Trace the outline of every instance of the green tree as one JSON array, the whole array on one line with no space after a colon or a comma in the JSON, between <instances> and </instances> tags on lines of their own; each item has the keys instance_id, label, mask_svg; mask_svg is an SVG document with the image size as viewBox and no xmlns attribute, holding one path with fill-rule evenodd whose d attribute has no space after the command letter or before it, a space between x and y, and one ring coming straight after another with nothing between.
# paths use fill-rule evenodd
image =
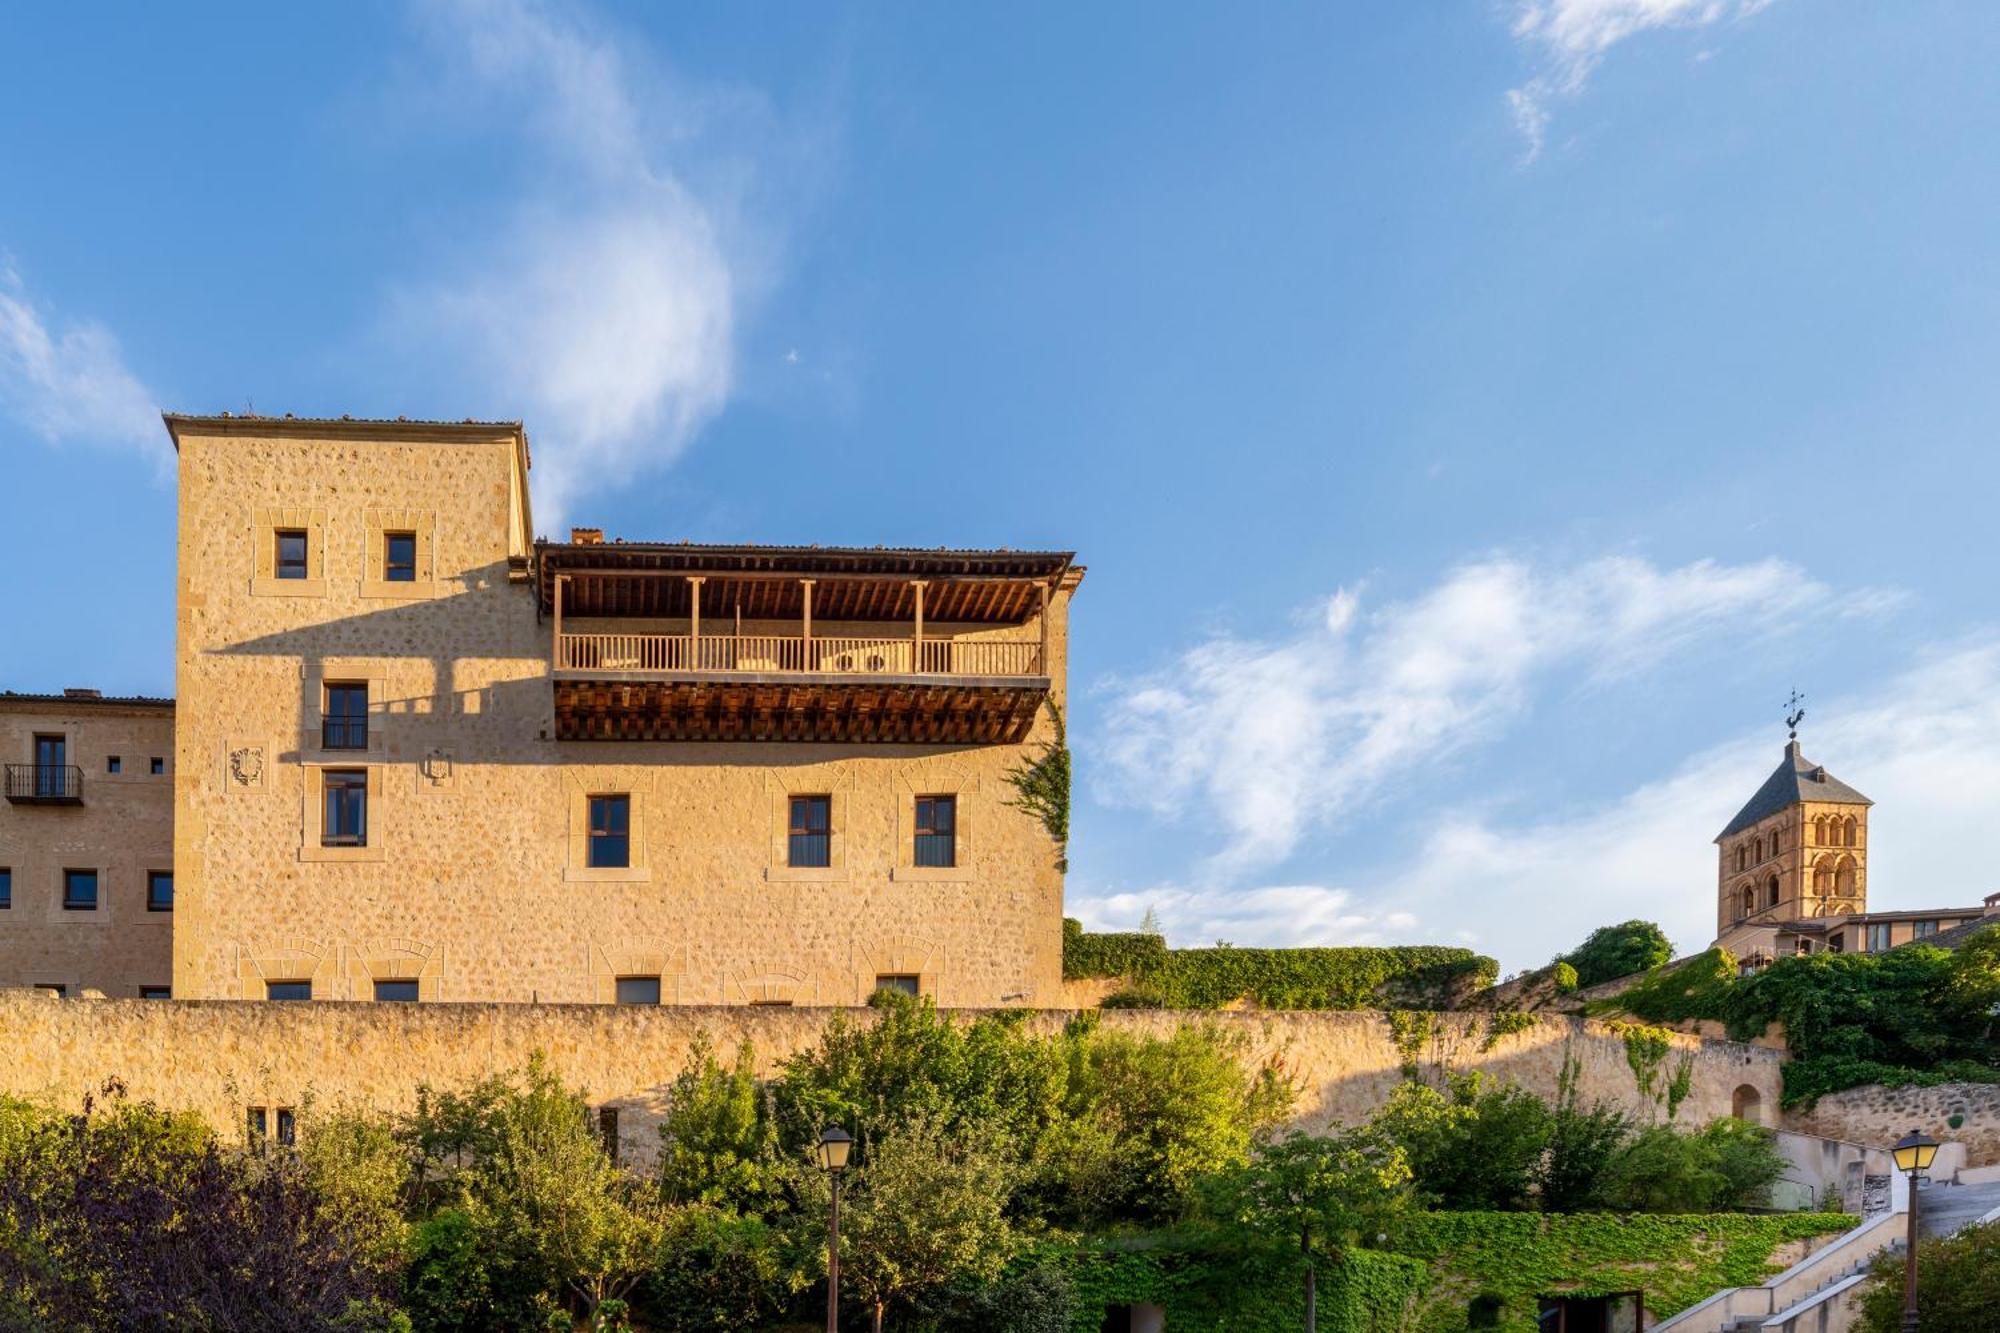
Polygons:
<instances>
[{"instance_id":1,"label":"green tree","mask_svg":"<svg viewBox=\"0 0 2000 1333\"><path fill-rule=\"evenodd\" d=\"M758 1212L775 1202L779 1153L775 1129L754 1072L754 1054L747 1040L739 1048L732 1066L721 1065L705 1032L696 1038L686 1067L672 1085L660 1130L662 1147L659 1171L663 1193L668 1202L726 1205L743 1212Z\"/></svg>"},{"instance_id":2,"label":"green tree","mask_svg":"<svg viewBox=\"0 0 2000 1333\"><path fill-rule=\"evenodd\" d=\"M1962 1333L2000 1333L2000 1222L1966 1227L1948 1238L1924 1240L1918 1247L1917 1294L1923 1329ZM1900 1253L1886 1253L1876 1260L1872 1278L1861 1297L1859 1333L1896 1333L1900 1328L1904 1302L1904 1259Z\"/></svg>"},{"instance_id":3,"label":"green tree","mask_svg":"<svg viewBox=\"0 0 2000 1333\"><path fill-rule=\"evenodd\" d=\"M1535 1169L1536 1192L1541 1209L1550 1212L1574 1212L1601 1206L1604 1177L1611 1160L1632 1133L1632 1122L1624 1113L1599 1101L1586 1106L1581 1101L1578 1061L1566 1057L1559 1078L1559 1095L1550 1115L1547 1151Z\"/></svg>"},{"instance_id":4,"label":"green tree","mask_svg":"<svg viewBox=\"0 0 2000 1333\"><path fill-rule=\"evenodd\" d=\"M1699 1213L1760 1206L1767 1202L1770 1186L1783 1175L1787 1165L1768 1130L1725 1117L1698 1131L1685 1131L1666 1124L1641 1129L1608 1162L1600 1195L1606 1207L1622 1211L1662 1213Z\"/></svg>"},{"instance_id":5,"label":"green tree","mask_svg":"<svg viewBox=\"0 0 2000 1333\"><path fill-rule=\"evenodd\" d=\"M1305 1261L1305 1333L1316 1333L1318 1264L1322 1260L1337 1261L1360 1236L1377 1230L1407 1201L1411 1170L1402 1149L1377 1132L1363 1130L1322 1137L1296 1132L1261 1148L1247 1165L1220 1173L1204 1183L1204 1210L1208 1219L1238 1233L1250 1246L1294 1247Z\"/></svg>"},{"instance_id":6,"label":"green tree","mask_svg":"<svg viewBox=\"0 0 2000 1333\"><path fill-rule=\"evenodd\" d=\"M940 1119L920 1113L877 1137L863 1166L851 1170L843 1191L841 1222L841 1285L869 1311L873 1333L881 1333L886 1315L959 1287L989 1284L1000 1275L1021 1244L1006 1211L1019 1171L995 1140L968 1126L948 1130ZM808 1216L825 1217L827 1182L816 1170L803 1176L802 1189L811 1200Z\"/></svg>"},{"instance_id":7,"label":"green tree","mask_svg":"<svg viewBox=\"0 0 2000 1333\"><path fill-rule=\"evenodd\" d=\"M322 1216L360 1258L386 1272L398 1272L406 1259L408 1229L403 1217L412 1175L409 1154L388 1119L358 1108L340 1107L327 1110L308 1108L301 1113L298 1155L320 1200Z\"/></svg>"},{"instance_id":8,"label":"green tree","mask_svg":"<svg viewBox=\"0 0 2000 1333\"><path fill-rule=\"evenodd\" d=\"M1448 1075L1444 1092L1414 1081L1400 1085L1373 1121L1373 1127L1402 1149L1414 1178L1416 1191L1429 1205L1447 1210L1526 1209L1553 1129L1549 1107L1532 1094L1511 1083L1490 1088L1478 1072Z\"/></svg>"},{"instance_id":9,"label":"green tree","mask_svg":"<svg viewBox=\"0 0 2000 1333\"><path fill-rule=\"evenodd\" d=\"M1598 928L1576 949L1557 958L1558 963L1568 963L1575 971L1578 985L1586 987L1652 969L1669 961L1672 956L1671 944L1659 926L1651 922L1632 920L1620 924Z\"/></svg>"}]
</instances>

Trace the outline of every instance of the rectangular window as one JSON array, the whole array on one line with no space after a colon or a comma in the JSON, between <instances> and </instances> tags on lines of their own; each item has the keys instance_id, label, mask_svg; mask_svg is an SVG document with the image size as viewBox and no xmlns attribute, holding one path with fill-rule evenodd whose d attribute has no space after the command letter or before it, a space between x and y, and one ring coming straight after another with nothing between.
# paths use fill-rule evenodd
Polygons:
<instances>
[{"instance_id":1,"label":"rectangular window","mask_svg":"<svg viewBox=\"0 0 2000 1333\"><path fill-rule=\"evenodd\" d=\"M169 912L173 910L173 876L171 871L148 871L147 880L147 910L151 912Z\"/></svg>"},{"instance_id":2,"label":"rectangular window","mask_svg":"<svg viewBox=\"0 0 2000 1333\"><path fill-rule=\"evenodd\" d=\"M630 814L630 798L626 795L597 795L589 797L587 866L591 868L615 868L630 866L629 826Z\"/></svg>"},{"instance_id":3,"label":"rectangular window","mask_svg":"<svg viewBox=\"0 0 2000 1333\"><path fill-rule=\"evenodd\" d=\"M1913 939L1924 939L1938 934L1939 924L1935 919L1913 922Z\"/></svg>"},{"instance_id":4,"label":"rectangular window","mask_svg":"<svg viewBox=\"0 0 2000 1333\"><path fill-rule=\"evenodd\" d=\"M384 534L384 580L390 582L414 582L416 577L416 535L412 532L389 532Z\"/></svg>"},{"instance_id":5,"label":"rectangular window","mask_svg":"<svg viewBox=\"0 0 2000 1333\"><path fill-rule=\"evenodd\" d=\"M797 868L830 867L830 797L825 795L791 796L789 800L788 865Z\"/></svg>"},{"instance_id":6,"label":"rectangular window","mask_svg":"<svg viewBox=\"0 0 2000 1333\"><path fill-rule=\"evenodd\" d=\"M0 910L11 909L11 897L12 879L11 868L5 867L0 867Z\"/></svg>"},{"instance_id":7,"label":"rectangular window","mask_svg":"<svg viewBox=\"0 0 2000 1333\"><path fill-rule=\"evenodd\" d=\"M246 1122L247 1133L253 1145L261 1147L268 1134L268 1122L266 1108L251 1107L247 1109Z\"/></svg>"},{"instance_id":8,"label":"rectangular window","mask_svg":"<svg viewBox=\"0 0 2000 1333\"><path fill-rule=\"evenodd\" d=\"M295 1111L291 1108L278 1108L276 1112L276 1137L279 1144L289 1146L295 1144L296 1136L296 1124Z\"/></svg>"},{"instance_id":9,"label":"rectangular window","mask_svg":"<svg viewBox=\"0 0 2000 1333\"><path fill-rule=\"evenodd\" d=\"M280 529L275 534L276 545L274 567L275 577L282 580L305 580L308 576L307 553L307 531L298 529Z\"/></svg>"},{"instance_id":10,"label":"rectangular window","mask_svg":"<svg viewBox=\"0 0 2000 1333\"><path fill-rule=\"evenodd\" d=\"M107 756L107 772L111 774L119 774L122 770L122 760L121 756L115 755Z\"/></svg>"},{"instance_id":11,"label":"rectangular window","mask_svg":"<svg viewBox=\"0 0 2000 1333\"><path fill-rule=\"evenodd\" d=\"M322 773L324 808L322 846L367 846L367 773L363 770L327 770Z\"/></svg>"},{"instance_id":12,"label":"rectangular window","mask_svg":"<svg viewBox=\"0 0 2000 1333\"><path fill-rule=\"evenodd\" d=\"M365 750L368 745L368 686L364 683L328 683L325 688L322 727L322 745L329 749Z\"/></svg>"},{"instance_id":13,"label":"rectangular window","mask_svg":"<svg viewBox=\"0 0 2000 1333\"><path fill-rule=\"evenodd\" d=\"M919 867L955 867L955 821L956 797L950 795L918 796L916 806L914 864Z\"/></svg>"},{"instance_id":14,"label":"rectangular window","mask_svg":"<svg viewBox=\"0 0 2000 1333\"><path fill-rule=\"evenodd\" d=\"M406 979L376 980L373 984L373 998L378 1002L416 1003L419 999L419 984L416 980Z\"/></svg>"},{"instance_id":15,"label":"rectangular window","mask_svg":"<svg viewBox=\"0 0 2000 1333\"><path fill-rule=\"evenodd\" d=\"M1834 953L1844 953L1844 933L1836 933L1829 940L1828 951Z\"/></svg>"},{"instance_id":16,"label":"rectangular window","mask_svg":"<svg viewBox=\"0 0 2000 1333\"><path fill-rule=\"evenodd\" d=\"M66 737L59 734L35 736L34 741L35 769L35 794L39 797L62 797L72 795L66 767Z\"/></svg>"},{"instance_id":17,"label":"rectangular window","mask_svg":"<svg viewBox=\"0 0 2000 1333\"><path fill-rule=\"evenodd\" d=\"M750 1007L792 1007L793 1001L789 999L760 999L749 1001Z\"/></svg>"},{"instance_id":18,"label":"rectangular window","mask_svg":"<svg viewBox=\"0 0 2000 1333\"><path fill-rule=\"evenodd\" d=\"M920 995L920 979L917 975L905 974L885 974L875 977L875 989L879 991L886 990L898 992L912 996Z\"/></svg>"},{"instance_id":19,"label":"rectangular window","mask_svg":"<svg viewBox=\"0 0 2000 1333\"><path fill-rule=\"evenodd\" d=\"M89 869L65 869L63 873L64 890L63 907L64 911L96 911L98 904L98 871Z\"/></svg>"},{"instance_id":20,"label":"rectangular window","mask_svg":"<svg viewBox=\"0 0 2000 1333\"><path fill-rule=\"evenodd\" d=\"M620 1160L619 1139L618 1110L613 1107L605 1107L600 1109L598 1117L600 1136L605 1154L615 1166Z\"/></svg>"},{"instance_id":21,"label":"rectangular window","mask_svg":"<svg viewBox=\"0 0 2000 1333\"><path fill-rule=\"evenodd\" d=\"M659 1005L661 998L661 982L659 976L630 976L616 978L616 1002L621 1005Z\"/></svg>"},{"instance_id":22,"label":"rectangular window","mask_svg":"<svg viewBox=\"0 0 2000 1333\"><path fill-rule=\"evenodd\" d=\"M150 773L155 776L164 775L165 770L164 765L164 758L159 756L150 757Z\"/></svg>"},{"instance_id":23,"label":"rectangular window","mask_svg":"<svg viewBox=\"0 0 2000 1333\"><path fill-rule=\"evenodd\" d=\"M1886 952L1891 946L1891 926L1887 923L1870 923L1867 927L1867 949L1869 953Z\"/></svg>"},{"instance_id":24,"label":"rectangular window","mask_svg":"<svg viewBox=\"0 0 2000 1333\"><path fill-rule=\"evenodd\" d=\"M139 986L139 998L150 1000L166 1000L171 998L171 987L166 985Z\"/></svg>"},{"instance_id":25,"label":"rectangular window","mask_svg":"<svg viewBox=\"0 0 2000 1333\"><path fill-rule=\"evenodd\" d=\"M307 980L267 981L267 1001L308 1001L312 999L312 982Z\"/></svg>"}]
</instances>

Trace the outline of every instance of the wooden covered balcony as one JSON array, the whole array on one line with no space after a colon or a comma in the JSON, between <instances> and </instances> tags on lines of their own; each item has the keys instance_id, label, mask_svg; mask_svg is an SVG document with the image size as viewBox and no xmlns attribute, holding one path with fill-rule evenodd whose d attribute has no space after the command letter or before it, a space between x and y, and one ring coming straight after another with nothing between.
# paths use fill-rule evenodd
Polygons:
<instances>
[{"instance_id":1,"label":"wooden covered balcony","mask_svg":"<svg viewBox=\"0 0 2000 1333\"><path fill-rule=\"evenodd\" d=\"M1050 689L1049 599L1082 575L1068 553L938 552L802 548L665 546L576 541L537 546L543 610L553 620L551 669L559 740L751 740L963 744L1007 743L1025 739Z\"/></svg>"}]
</instances>

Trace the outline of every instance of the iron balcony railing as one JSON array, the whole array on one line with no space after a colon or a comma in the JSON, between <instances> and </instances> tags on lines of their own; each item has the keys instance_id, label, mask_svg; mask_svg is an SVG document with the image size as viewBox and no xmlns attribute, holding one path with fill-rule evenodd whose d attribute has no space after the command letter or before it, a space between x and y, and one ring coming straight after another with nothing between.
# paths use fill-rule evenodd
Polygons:
<instances>
[{"instance_id":1,"label":"iron balcony railing","mask_svg":"<svg viewBox=\"0 0 2000 1333\"><path fill-rule=\"evenodd\" d=\"M74 765L7 764L5 768L6 799L15 803L76 804L82 801L82 769Z\"/></svg>"}]
</instances>

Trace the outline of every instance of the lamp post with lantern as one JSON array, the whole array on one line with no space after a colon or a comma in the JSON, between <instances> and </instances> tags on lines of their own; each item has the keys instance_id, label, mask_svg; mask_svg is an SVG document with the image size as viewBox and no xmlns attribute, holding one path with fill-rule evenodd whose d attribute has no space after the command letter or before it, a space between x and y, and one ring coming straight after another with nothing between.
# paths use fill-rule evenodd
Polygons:
<instances>
[{"instance_id":1,"label":"lamp post with lantern","mask_svg":"<svg viewBox=\"0 0 2000 1333\"><path fill-rule=\"evenodd\" d=\"M830 1126L822 1133L817 1150L818 1165L829 1177L831 1188L828 1261L828 1282L826 1327L827 1333L838 1333L839 1209L841 1176L847 1166L852 1144L851 1136L839 1126Z\"/></svg>"},{"instance_id":2,"label":"lamp post with lantern","mask_svg":"<svg viewBox=\"0 0 2000 1333\"><path fill-rule=\"evenodd\" d=\"M1916 1254L1919 1230L1919 1181L1934 1160L1939 1146L1938 1141L1915 1129L1893 1146L1892 1152L1897 1168L1906 1174L1909 1189L1908 1226L1905 1265L1904 1311L1901 1326L1904 1333L1915 1333L1919 1326L1916 1296L1917 1279Z\"/></svg>"}]
</instances>

